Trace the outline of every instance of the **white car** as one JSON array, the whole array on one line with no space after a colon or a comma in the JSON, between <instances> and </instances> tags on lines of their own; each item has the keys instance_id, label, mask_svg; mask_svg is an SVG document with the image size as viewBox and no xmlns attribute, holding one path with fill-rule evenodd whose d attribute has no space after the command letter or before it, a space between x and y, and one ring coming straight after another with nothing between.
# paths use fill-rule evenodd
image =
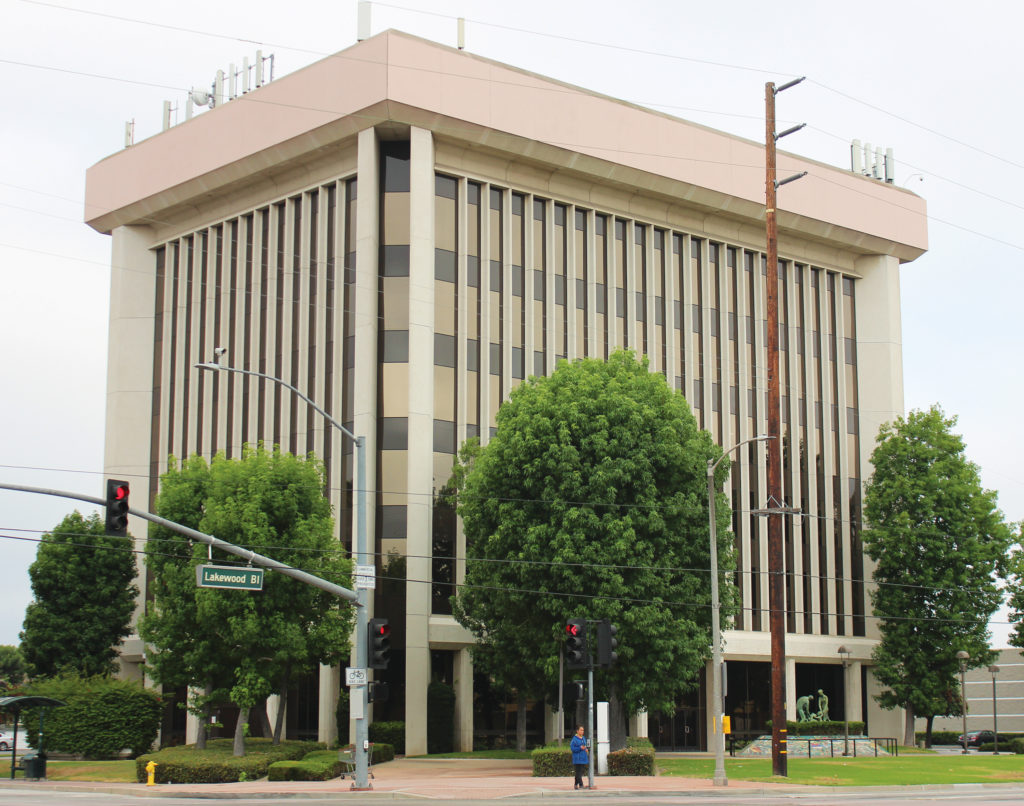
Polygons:
<instances>
[{"instance_id":1,"label":"white car","mask_svg":"<svg viewBox=\"0 0 1024 806\"><path fill-rule=\"evenodd\" d=\"M0 752L10 750L13 746L13 733L7 730L0 730Z\"/></svg>"}]
</instances>

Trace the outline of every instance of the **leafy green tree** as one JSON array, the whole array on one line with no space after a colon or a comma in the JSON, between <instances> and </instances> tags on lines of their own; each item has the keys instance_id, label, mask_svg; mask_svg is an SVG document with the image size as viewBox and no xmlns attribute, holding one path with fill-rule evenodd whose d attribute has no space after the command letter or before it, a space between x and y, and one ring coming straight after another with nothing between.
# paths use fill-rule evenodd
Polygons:
<instances>
[{"instance_id":1,"label":"leafy green tree","mask_svg":"<svg viewBox=\"0 0 1024 806\"><path fill-rule=\"evenodd\" d=\"M20 684L26 678L26 664L22 653L19 647L8 645L0 645L0 692L4 692Z\"/></svg>"},{"instance_id":2,"label":"leafy green tree","mask_svg":"<svg viewBox=\"0 0 1024 806\"><path fill-rule=\"evenodd\" d=\"M603 683L629 712L673 708L678 694L694 686L710 650L710 591L706 461L721 454L708 433L700 430L684 398L630 352L619 351L605 362L591 359L562 363L549 378L532 378L516 388L497 414L497 432L485 448L466 447L454 475L467 544L466 580L455 601L456 617L477 636L474 661L499 684L538 696L556 682L566 619L610 619L619 627L618 663L603 676ZM717 503L720 568L725 572L734 567L729 507L723 495ZM735 589L723 584L723 619L733 611ZM718 469L720 481L728 473L725 461Z\"/></svg>"},{"instance_id":3,"label":"leafy green tree","mask_svg":"<svg viewBox=\"0 0 1024 806\"><path fill-rule=\"evenodd\" d=\"M153 603L140 623L140 633L152 646L149 659L155 677L163 682L192 685L207 692L194 708L227 698L241 709L235 736L235 755L244 754L243 738L250 710L273 692L286 693L292 673L320 663L335 664L348 655L353 616L351 606L321 590L285 576L268 572L260 593L196 587L194 566L209 563L205 544L189 546L180 536L158 527L152 530L146 557L153 575ZM161 515L350 588L352 564L334 538L330 504L324 496L322 467L317 460L259 448L246 448L242 460L229 460L219 454L210 464L195 456L164 474L156 508ZM239 563L234 555L213 560L220 564Z\"/></svg>"},{"instance_id":4,"label":"leafy green tree","mask_svg":"<svg viewBox=\"0 0 1024 806\"><path fill-rule=\"evenodd\" d=\"M115 668L116 648L128 634L138 589L134 583L136 567L131 538L107 536L102 518L97 513L85 518L76 511L69 515L50 533L44 534L29 572L34 598L27 608L20 637L22 654L33 676L52 676L62 672L77 672L86 676L110 674Z\"/></svg>"},{"instance_id":5,"label":"leafy green tree","mask_svg":"<svg viewBox=\"0 0 1024 806\"><path fill-rule=\"evenodd\" d=\"M1014 625L1009 637L1009 645L1024 649L1024 544L1024 522L1011 525L1014 532L1011 541L1014 545L1008 557L1003 570L1003 574L1009 611L1009 622Z\"/></svg>"},{"instance_id":6,"label":"leafy green tree","mask_svg":"<svg viewBox=\"0 0 1024 806\"><path fill-rule=\"evenodd\" d=\"M863 537L865 551L875 563L873 601L875 615L880 619L881 640L873 653L876 677L886 688L877 699L884 708L904 707L906 714L905 744L913 744L915 716L928 717L929 736L933 716L960 713L957 651L968 651L972 668L990 664L996 654L990 650L987 623L1002 601L995 577L1010 542L1010 531L996 505L996 493L982 489L977 467L966 459L962 437L952 432L956 418L947 418L938 406L922 411L916 410L881 428L872 457L874 474L866 489L864 513L867 524Z\"/></svg>"}]
</instances>

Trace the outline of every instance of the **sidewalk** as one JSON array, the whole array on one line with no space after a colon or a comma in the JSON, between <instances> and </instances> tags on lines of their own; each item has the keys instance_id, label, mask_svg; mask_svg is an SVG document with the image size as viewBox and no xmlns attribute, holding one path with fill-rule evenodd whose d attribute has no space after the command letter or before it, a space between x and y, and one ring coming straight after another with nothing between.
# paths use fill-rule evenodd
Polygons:
<instances>
[{"instance_id":1,"label":"sidewalk","mask_svg":"<svg viewBox=\"0 0 1024 806\"><path fill-rule=\"evenodd\" d=\"M516 795L555 795L580 796L572 790L572 778L536 778L531 776L531 762L527 760L504 761L480 759L400 759L373 767L372 793L352 793L383 800L400 799L454 800L503 798ZM96 792L164 797L238 798L303 797L327 794L343 794L351 791L351 780L347 779L322 782L277 782L263 781L217 784L190 784L158 785L69 782L0 781L0 790L17 789L41 791ZM714 788L711 780L661 776L601 776L595 778L595 790L602 793L659 793L711 791L722 793L742 791L746 794L818 791L817 787L730 781L728 789Z\"/></svg>"}]
</instances>

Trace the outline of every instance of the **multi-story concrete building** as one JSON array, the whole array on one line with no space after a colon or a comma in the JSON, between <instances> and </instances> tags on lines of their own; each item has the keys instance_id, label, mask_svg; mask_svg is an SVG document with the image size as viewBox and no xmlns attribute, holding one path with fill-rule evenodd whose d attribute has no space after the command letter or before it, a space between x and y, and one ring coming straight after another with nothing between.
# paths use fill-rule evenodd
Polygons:
<instances>
[{"instance_id":1,"label":"multi-story concrete building","mask_svg":"<svg viewBox=\"0 0 1024 806\"><path fill-rule=\"evenodd\" d=\"M380 568L395 554L405 558L407 580L376 600L403 638L391 670L397 716L404 702L408 752L425 752L425 692L433 675L457 688L457 737L468 748L474 734L474 688L468 636L446 609L464 547L454 519L432 507L433 495L447 481L456 447L470 435L488 441L501 400L528 375L551 373L561 358L604 357L619 346L637 350L687 398L701 424L725 447L765 431L764 145L390 30L231 101L99 162L87 173L87 222L113 240L108 405L107 473L148 477L148 496L154 495L169 454L239 455L243 444L262 441L324 459L341 542L350 544L352 456L339 434L279 386L236 375L207 375L192 368L224 346L224 363L270 373L298 387L368 441L372 545ZM797 694L830 691L832 717L866 718L873 735L899 735L900 716L877 710L869 664L875 633L866 595L871 573L860 546L860 494L878 426L903 412L898 266L925 251L927 234L923 200L891 184L788 154L779 154L779 175L809 172L779 192L780 320L785 499L803 514L785 522L788 701L793 717ZM727 709L737 730L760 730L768 714L769 656L766 523L750 511L766 506L764 447L759 443L739 457L730 479L743 609L726 636ZM705 743L707 695L701 690L671 714L651 715L645 727L661 747L694 747ZM322 705L298 726L331 737L338 670L321 669L310 679ZM503 732L504 706L477 695L476 733ZM122 655L126 669L142 657L137 640ZM839 646L850 649L852 668L844 683Z\"/></svg>"},{"instance_id":2,"label":"multi-story concrete building","mask_svg":"<svg viewBox=\"0 0 1024 806\"><path fill-rule=\"evenodd\" d=\"M964 678L967 703L967 715L966 722L968 731L998 728L999 733L1024 733L1024 659L1019 648L1007 648L1001 650L993 666L975 668L967 671ZM962 717L939 717L933 721L933 731L952 731L961 734L964 722ZM924 731L926 726L926 721L920 718L917 722L917 731Z\"/></svg>"}]
</instances>

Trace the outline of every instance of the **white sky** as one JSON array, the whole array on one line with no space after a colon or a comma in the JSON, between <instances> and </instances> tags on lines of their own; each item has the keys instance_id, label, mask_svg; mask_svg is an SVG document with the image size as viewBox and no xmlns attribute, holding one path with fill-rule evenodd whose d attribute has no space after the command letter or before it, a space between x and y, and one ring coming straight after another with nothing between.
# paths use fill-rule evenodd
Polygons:
<instances>
[{"instance_id":1,"label":"white sky","mask_svg":"<svg viewBox=\"0 0 1024 806\"><path fill-rule=\"evenodd\" d=\"M779 128L805 121L808 128L782 141L785 150L847 168L851 138L895 149L898 182L929 201L930 252L901 270L906 409L938 403L955 416L986 487L997 490L1008 520L1024 520L1024 436L1016 414L1024 392L1019 324L1024 255L1024 157L1020 153L1020 41L1024 6L992 0L961 4L899 0L876 6L803 0L692 3L675 0L400 0L372 5L372 33L394 28L454 46L457 16L465 16L468 51L763 142L763 84L806 74L809 81L778 96ZM261 49L275 53L278 77L356 42L356 0L233 3L102 0L0 0L0 82L4 109L0 128L0 481L101 495L110 242L82 223L85 169L123 146L125 120L135 119L137 141L159 132L163 100L182 105L189 86L208 86L215 71ZM27 573L39 537L77 506L68 500L0 490L0 644L15 644L30 594ZM995 646L1005 646L1006 626L994 623Z\"/></svg>"}]
</instances>

